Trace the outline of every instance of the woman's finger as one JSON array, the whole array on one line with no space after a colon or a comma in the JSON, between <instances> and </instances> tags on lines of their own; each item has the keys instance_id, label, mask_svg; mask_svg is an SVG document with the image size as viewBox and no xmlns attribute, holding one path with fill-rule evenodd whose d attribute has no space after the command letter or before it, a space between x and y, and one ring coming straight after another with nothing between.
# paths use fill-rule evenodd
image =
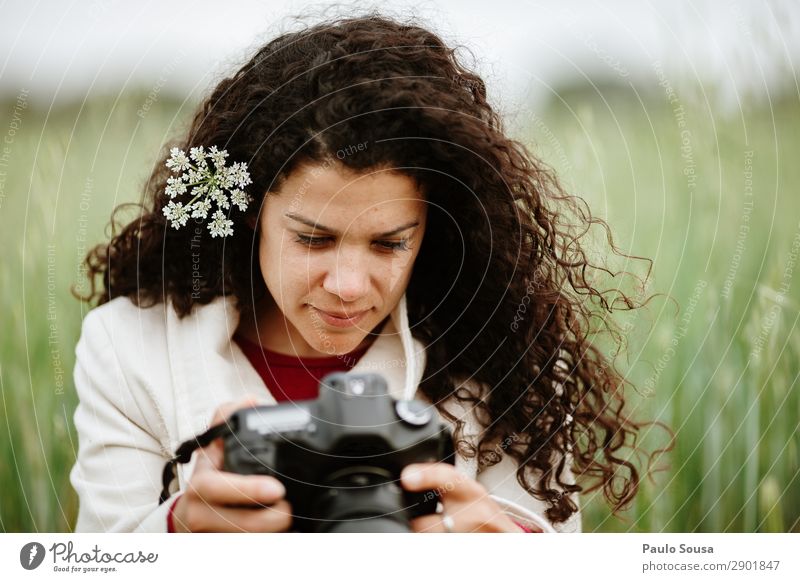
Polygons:
<instances>
[{"instance_id":1,"label":"woman's finger","mask_svg":"<svg viewBox=\"0 0 800 582\"><path fill-rule=\"evenodd\" d=\"M212 468L218 470L222 469L224 461L224 447L221 439L217 438L205 447L201 448L196 451L197 458L195 466L195 470L199 469L202 470ZM253 396L249 396L239 400L225 403L218 407L214 412L212 417L211 426L219 424L225 421L232 414L239 409L257 405L259 402L257 398Z\"/></svg>"},{"instance_id":2,"label":"woman's finger","mask_svg":"<svg viewBox=\"0 0 800 582\"><path fill-rule=\"evenodd\" d=\"M258 405L259 401L255 396L249 396L235 401L227 402L219 406L215 411L212 418L211 424L214 425L224 422L233 413L240 409L255 405Z\"/></svg>"},{"instance_id":3,"label":"woman's finger","mask_svg":"<svg viewBox=\"0 0 800 582\"><path fill-rule=\"evenodd\" d=\"M281 500L273 506L261 509L241 508L236 508L221 506L199 506L186 526L193 531L220 532L277 532L286 531L291 527L292 519L292 512L290 504L285 500Z\"/></svg>"},{"instance_id":4,"label":"woman's finger","mask_svg":"<svg viewBox=\"0 0 800 582\"><path fill-rule=\"evenodd\" d=\"M522 532L518 525L511 520L500 508L492 508L490 504L482 503L467 505L460 503L455 504L451 503L445 507L445 512L419 516L410 521L413 531L420 533L447 533L448 529L444 525L445 514L450 520L450 532L468 533L473 532Z\"/></svg>"},{"instance_id":5,"label":"woman's finger","mask_svg":"<svg viewBox=\"0 0 800 582\"><path fill-rule=\"evenodd\" d=\"M279 480L271 476L257 475L243 475L222 471L207 471L198 474L191 480L189 491L209 505L269 505L277 502L285 496L285 488Z\"/></svg>"},{"instance_id":6,"label":"woman's finger","mask_svg":"<svg viewBox=\"0 0 800 582\"><path fill-rule=\"evenodd\" d=\"M467 499L474 497L481 496L484 492L481 485L460 472L452 464L441 463L417 463L406 466L401 473L401 484L407 491L425 491L432 490L440 497L451 497Z\"/></svg>"},{"instance_id":7,"label":"woman's finger","mask_svg":"<svg viewBox=\"0 0 800 582\"><path fill-rule=\"evenodd\" d=\"M410 521L411 528L416 533L447 533L443 523L443 514L439 513L434 514L424 515L415 518ZM452 528L454 532L459 531L456 527L457 517L451 515L453 522Z\"/></svg>"},{"instance_id":8,"label":"woman's finger","mask_svg":"<svg viewBox=\"0 0 800 582\"><path fill-rule=\"evenodd\" d=\"M197 458L195 466L195 473L211 469L218 471L222 470L224 463L224 445L221 438L217 438L204 447L198 448L194 453Z\"/></svg>"}]
</instances>

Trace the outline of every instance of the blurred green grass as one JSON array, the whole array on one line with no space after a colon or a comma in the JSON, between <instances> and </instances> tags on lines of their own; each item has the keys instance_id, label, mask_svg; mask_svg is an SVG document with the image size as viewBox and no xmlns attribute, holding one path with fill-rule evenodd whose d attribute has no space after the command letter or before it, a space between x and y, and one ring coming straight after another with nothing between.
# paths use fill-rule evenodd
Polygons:
<instances>
[{"instance_id":1,"label":"blurred green grass","mask_svg":"<svg viewBox=\"0 0 800 582\"><path fill-rule=\"evenodd\" d=\"M726 114L715 110L694 92L681 93L695 176L694 188L689 188L677 119L662 95L606 91L599 96L584 89L562 92L548 107L519 116L515 132L558 170L570 192L585 198L593 214L609 221L618 247L627 254L653 258L654 266L648 293L667 293L674 301L659 297L642 310L618 314L630 349L616 364L640 391L627 397L635 416L668 423L676 433L675 449L655 463L665 469L643 480L637 500L621 519L612 517L598 492L583 496L584 531L800 531L800 491L798 447L800 336L797 332L800 285L791 271L781 294L793 238L800 233L800 203L798 199L800 110L796 101L757 105ZM26 109L13 141L0 202L0 237L5 253L0 280L0 307L6 332L0 335L0 431L0 527L4 531L68 531L76 518L77 500L67 478L78 446L71 418L77 402L72 382L75 346L86 307L70 296L69 286L83 282L79 264L89 247L107 238L110 213L120 202L137 201L163 141L180 132L192 108L166 99L157 100L142 119L137 114L148 95L132 92L115 99L96 99L50 111ZM743 220L745 151L752 151L753 205L744 242L738 239ZM645 427L640 445L648 451L666 444L665 432ZM3 104L0 132L9 127L14 102ZM643 273L642 261L617 261L615 266ZM617 279L602 282L632 291ZM759 341L764 345L757 359L751 355Z\"/></svg>"}]
</instances>

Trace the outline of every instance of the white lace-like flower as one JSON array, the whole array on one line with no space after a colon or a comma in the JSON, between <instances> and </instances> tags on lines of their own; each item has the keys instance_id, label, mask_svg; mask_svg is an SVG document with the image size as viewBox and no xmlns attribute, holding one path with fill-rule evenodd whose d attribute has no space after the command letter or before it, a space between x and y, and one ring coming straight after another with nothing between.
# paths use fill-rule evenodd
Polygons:
<instances>
[{"instance_id":1,"label":"white lace-like flower","mask_svg":"<svg viewBox=\"0 0 800 582\"><path fill-rule=\"evenodd\" d=\"M205 161L205 157L206 155L203 146L198 146L190 149L190 158L200 167L204 167L207 165Z\"/></svg>"},{"instance_id":2,"label":"white lace-like flower","mask_svg":"<svg viewBox=\"0 0 800 582\"><path fill-rule=\"evenodd\" d=\"M189 217L187 209L180 202L176 203L171 200L163 210L164 215L171 221L171 226L176 229L185 225Z\"/></svg>"},{"instance_id":3,"label":"white lace-like flower","mask_svg":"<svg viewBox=\"0 0 800 582\"><path fill-rule=\"evenodd\" d=\"M206 219L211 207L211 202L207 199L203 199L205 200L198 201L194 204L193 209L191 216L193 218L197 218Z\"/></svg>"},{"instance_id":4,"label":"white lace-like flower","mask_svg":"<svg viewBox=\"0 0 800 582\"><path fill-rule=\"evenodd\" d=\"M239 209L243 211L247 209L247 204L252 201L252 198L242 191L243 190L235 189L231 193L231 202L236 205Z\"/></svg>"},{"instance_id":5,"label":"white lace-like flower","mask_svg":"<svg viewBox=\"0 0 800 582\"><path fill-rule=\"evenodd\" d=\"M166 164L167 168L181 175L168 177L165 193L171 200L163 209L163 213L170 221L173 228L177 229L185 225L189 218L207 219L212 209L212 202L216 204L216 209L208 226L212 237L233 235L232 222L223 211L230 209L233 204L243 213L254 199L241 189L252 183L246 164L241 162L234 163L229 167L224 164L229 152L212 146L206 151L203 146L191 147L188 155L177 147L170 149L170 157ZM173 200L187 194L192 198L186 203ZM208 165L207 158L212 161L214 165Z\"/></svg>"},{"instance_id":6,"label":"white lace-like flower","mask_svg":"<svg viewBox=\"0 0 800 582\"><path fill-rule=\"evenodd\" d=\"M196 183L200 182L203 178L204 174L195 170L194 168L190 168L188 172L180 177L189 183Z\"/></svg>"},{"instance_id":7,"label":"white lace-like flower","mask_svg":"<svg viewBox=\"0 0 800 582\"><path fill-rule=\"evenodd\" d=\"M170 149L171 155L170 159L166 163L167 167L174 171L185 171L189 166L189 161L184 152L176 147Z\"/></svg>"},{"instance_id":8,"label":"white lace-like flower","mask_svg":"<svg viewBox=\"0 0 800 582\"><path fill-rule=\"evenodd\" d=\"M252 183L252 182L246 168L247 168L246 164L242 163L234 163L231 168L231 176L234 181L239 188L243 188Z\"/></svg>"},{"instance_id":9,"label":"white lace-like flower","mask_svg":"<svg viewBox=\"0 0 800 582\"><path fill-rule=\"evenodd\" d=\"M224 237L233 234L232 226L233 222L227 219L221 210L217 210L212 216L212 222L208 225L212 238L217 236Z\"/></svg>"},{"instance_id":10,"label":"white lace-like flower","mask_svg":"<svg viewBox=\"0 0 800 582\"><path fill-rule=\"evenodd\" d=\"M230 204L227 197L222 190L218 189L214 189L210 194L210 198L216 202L221 209L226 209L230 208Z\"/></svg>"},{"instance_id":11,"label":"white lace-like flower","mask_svg":"<svg viewBox=\"0 0 800 582\"><path fill-rule=\"evenodd\" d=\"M205 184L201 184L192 188L191 193L192 199L195 199L206 194L208 191L208 186Z\"/></svg>"},{"instance_id":12,"label":"white lace-like flower","mask_svg":"<svg viewBox=\"0 0 800 582\"><path fill-rule=\"evenodd\" d=\"M187 191L186 185L180 178L176 177L170 177L167 181L168 186L166 188L165 192L170 198L174 198L179 195L183 194Z\"/></svg>"},{"instance_id":13,"label":"white lace-like flower","mask_svg":"<svg viewBox=\"0 0 800 582\"><path fill-rule=\"evenodd\" d=\"M209 156L212 160L216 168L221 168L225 166L225 159L229 156L226 150L219 151L216 146L212 146L209 150Z\"/></svg>"}]
</instances>

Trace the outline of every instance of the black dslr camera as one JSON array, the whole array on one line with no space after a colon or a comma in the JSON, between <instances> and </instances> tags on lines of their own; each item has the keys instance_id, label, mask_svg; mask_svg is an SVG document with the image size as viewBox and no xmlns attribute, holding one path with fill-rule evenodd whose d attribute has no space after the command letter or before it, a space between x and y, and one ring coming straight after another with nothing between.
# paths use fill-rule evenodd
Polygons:
<instances>
[{"instance_id":1,"label":"black dslr camera","mask_svg":"<svg viewBox=\"0 0 800 582\"><path fill-rule=\"evenodd\" d=\"M441 421L435 408L419 400L396 400L389 395L385 380L378 374L334 373L322 378L318 399L241 409L230 416L224 440L224 470L241 474L259 474L274 476L283 483L293 512L293 532L410 532L409 519L436 511L437 498L429 492L406 492L399 484L400 471L408 464L419 462L454 462L453 442L449 427Z\"/></svg>"}]
</instances>

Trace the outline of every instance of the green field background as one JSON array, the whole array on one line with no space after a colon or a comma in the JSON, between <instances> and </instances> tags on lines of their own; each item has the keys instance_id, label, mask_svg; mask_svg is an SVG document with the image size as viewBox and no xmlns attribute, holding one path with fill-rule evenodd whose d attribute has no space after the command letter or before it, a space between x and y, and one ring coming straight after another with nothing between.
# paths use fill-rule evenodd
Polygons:
<instances>
[{"instance_id":1,"label":"green field background","mask_svg":"<svg viewBox=\"0 0 800 582\"><path fill-rule=\"evenodd\" d=\"M654 260L647 293L658 294L644 309L616 314L628 342L628 351L617 358L617 367L638 388L627 397L635 416L668 424L675 433L674 449L654 460L654 472L643 480L635 504L616 518L596 491L582 497L584 531L800 532L800 391L797 380L800 369L800 266L794 264L800 228L800 108L796 99L720 105L701 88L675 87L679 101L670 103L661 86L647 93L629 89L578 88L558 93L547 104L510 111L509 130L558 171L569 191L584 198L593 214L608 221L621 252ZM71 417L77 403L72 378L75 345L87 306L70 297L69 286L83 284L80 262L90 246L107 239L110 213L119 203L138 200L163 142L179 134L191 114L191 106L159 98L143 113L147 93L128 92L118 97L91 99L48 109L29 105L15 114L15 102L5 102L0 110L0 133L10 138L0 193L0 240L4 254L0 271L0 531L70 531L77 514L77 498L67 479L78 445ZM643 275L648 264L609 255L600 229L588 234L599 260ZM653 426L644 429L639 443L644 451L665 445L666 432ZM635 286L618 277L597 280L630 292Z\"/></svg>"}]
</instances>

